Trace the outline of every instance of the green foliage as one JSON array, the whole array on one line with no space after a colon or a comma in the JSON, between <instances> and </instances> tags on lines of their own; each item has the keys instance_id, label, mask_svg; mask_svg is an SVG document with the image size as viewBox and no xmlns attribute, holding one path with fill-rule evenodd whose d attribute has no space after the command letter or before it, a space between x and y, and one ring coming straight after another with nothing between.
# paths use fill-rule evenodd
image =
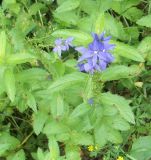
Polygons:
<instances>
[{"instance_id":1,"label":"green foliage","mask_svg":"<svg viewBox=\"0 0 151 160\"><path fill-rule=\"evenodd\" d=\"M151 136L144 136L146 137L141 137L135 141L132 147L131 153L131 157L132 156L137 159L139 160L143 160L150 159L151 155L150 151L151 147L150 146L151 140Z\"/></svg>"},{"instance_id":2,"label":"green foliage","mask_svg":"<svg viewBox=\"0 0 151 160\"><path fill-rule=\"evenodd\" d=\"M151 115L150 102L151 82L150 78L151 58L151 17L150 12L151 2L143 0L55 0L22 0L18 1L14 0L3 0L0 4L0 93L0 159L13 160L77 160L92 159L116 160L118 156L122 156L126 160L149 160L151 157L150 148L151 140L151 128L150 121ZM106 30L106 35L112 36L111 44L115 44L115 48L113 54L115 58L114 63L109 65L106 70L93 74L83 73L78 70L77 61L79 54L74 48L81 46L87 46L92 40L91 32L99 34ZM61 59L53 51L54 43L57 38L61 38L65 39L69 37L73 37L73 45L68 52L63 52ZM87 148L92 147L92 152Z\"/></svg>"}]
</instances>

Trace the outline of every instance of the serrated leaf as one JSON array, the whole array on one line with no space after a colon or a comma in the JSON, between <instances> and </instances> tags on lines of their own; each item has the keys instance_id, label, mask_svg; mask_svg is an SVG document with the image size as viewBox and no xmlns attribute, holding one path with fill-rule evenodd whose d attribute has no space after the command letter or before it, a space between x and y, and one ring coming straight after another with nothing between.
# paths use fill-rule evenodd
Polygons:
<instances>
[{"instance_id":1,"label":"serrated leaf","mask_svg":"<svg viewBox=\"0 0 151 160\"><path fill-rule=\"evenodd\" d=\"M151 157L151 144L150 146L151 142L151 136L144 136L146 137L141 137L136 140L132 146L131 155L133 157L137 159L138 160L149 160Z\"/></svg>"},{"instance_id":2,"label":"serrated leaf","mask_svg":"<svg viewBox=\"0 0 151 160\"><path fill-rule=\"evenodd\" d=\"M114 129L108 128L107 126L107 140L111 142L116 144L120 144L122 141L122 137L120 133L120 132Z\"/></svg>"},{"instance_id":3,"label":"serrated leaf","mask_svg":"<svg viewBox=\"0 0 151 160\"><path fill-rule=\"evenodd\" d=\"M37 113L34 113L33 118L33 124L34 132L37 134L35 135L39 135L43 128L46 121L48 117L46 113L42 111L38 111Z\"/></svg>"},{"instance_id":4,"label":"serrated leaf","mask_svg":"<svg viewBox=\"0 0 151 160\"><path fill-rule=\"evenodd\" d=\"M4 77L6 91L8 96L12 102L14 101L16 93L16 92L15 77L13 71L13 70L8 68L8 69L5 70Z\"/></svg>"},{"instance_id":5,"label":"serrated leaf","mask_svg":"<svg viewBox=\"0 0 151 160\"><path fill-rule=\"evenodd\" d=\"M128 19L134 22L136 21L143 16L143 11L142 10L137 8L138 7L131 7L133 8L129 8L126 12L123 13L123 17L124 16Z\"/></svg>"},{"instance_id":6,"label":"serrated leaf","mask_svg":"<svg viewBox=\"0 0 151 160\"><path fill-rule=\"evenodd\" d=\"M127 100L120 96L112 94L108 92L109 93L102 93L100 97L101 104L102 102L105 105L109 105L117 108L121 116L127 121L134 124L135 123L134 116L134 115L129 105L129 102Z\"/></svg>"},{"instance_id":7,"label":"serrated leaf","mask_svg":"<svg viewBox=\"0 0 151 160\"><path fill-rule=\"evenodd\" d=\"M133 47L123 43L114 41L110 41L117 46L115 48L113 51L115 54L119 54L118 55L132 60L140 62L144 62L144 58L143 57L136 48Z\"/></svg>"},{"instance_id":8,"label":"serrated leaf","mask_svg":"<svg viewBox=\"0 0 151 160\"><path fill-rule=\"evenodd\" d=\"M78 72L73 72L75 73L68 74L62 77L55 81L49 86L48 85L48 89L44 91L40 91L35 94L41 95L45 95L60 91L68 88L75 84L80 82L84 82L84 81L87 76L88 75Z\"/></svg>"},{"instance_id":9,"label":"serrated leaf","mask_svg":"<svg viewBox=\"0 0 151 160\"><path fill-rule=\"evenodd\" d=\"M117 116L113 119L112 126L113 128L118 130L125 131L130 129L130 126L128 122L119 116Z\"/></svg>"},{"instance_id":10,"label":"serrated leaf","mask_svg":"<svg viewBox=\"0 0 151 160\"><path fill-rule=\"evenodd\" d=\"M36 57L30 54L27 54L23 53L21 54L13 54L8 56L10 57L7 57L7 63L11 65L21 64L24 63L29 62L35 59L36 59Z\"/></svg>"},{"instance_id":11,"label":"serrated leaf","mask_svg":"<svg viewBox=\"0 0 151 160\"><path fill-rule=\"evenodd\" d=\"M60 13L63 12L70 11L75 9L80 5L80 1L78 0L67 0L62 3L61 4L56 10L56 12Z\"/></svg>"},{"instance_id":12,"label":"serrated leaf","mask_svg":"<svg viewBox=\"0 0 151 160\"><path fill-rule=\"evenodd\" d=\"M93 145L94 142L93 139L92 135L85 133L72 132L74 133L71 135L72 137L71 143L75 145Z\"/></svg>"},{"instance_id":13,"label":"serrated leaf","mask_svg":"<svg viewBox=\"0 0 151 160\"><path fill-rule=\"evenodd\" d=\"M137 24L142 26L151 27L151 14L148 15L143 17L136 22Z\"/></svg>"},{"instance_id":14,"label":"serrated leaf","mask_svg":"<svg viewBox=\"0 0 151 160\"><path fill-rule=\"evenodd\" d=\"M75 118L76 118L76 117L84 115L86 113L91 109L89 105L84 103L83 103L79 105L72 111L72 112L69 118L72 118L70 119Z\"/></svg>"},{"instance_id":15,"label":"serrated leaf","mask_svg":"<svg viewBox=\"0 0 151 160\"><path fill-rule=\"evenodd\" d=\"M69 130L67 126L62 123L57 122L53 120L49 121L48 121L45 126L43 130L43 134L44 132L47 136L52 135L61 134L69 132Z\"/></svg>"},{"instance_id":16,"label":"serrated leaf","mask_svg":"<svg viewBox=\"0 0 151 160\"><path fill-rule=\"evenodd\" d=\"M109 14L106 13L105 16L105 27L104 27L105 29L108 33L109 34L117 39L119 39L123 40L127 39L125 31L122 23L118 20L114 18Z\"/></svg>"},{"instance_id":17,"label":"serrated leaf","mask_svg":"<svg viewBox=\"0 0 151 160\"><path fill-rule=\"evenodd\" d=\"M106 81L117 80L124 78L129 78L137 76L141 71L139 66L132 66L128 67L124 65L114 65L116 66L112 66L108 68L104 71L101 73L100 78L102 81Z\"/></svg>"}]
</instances>

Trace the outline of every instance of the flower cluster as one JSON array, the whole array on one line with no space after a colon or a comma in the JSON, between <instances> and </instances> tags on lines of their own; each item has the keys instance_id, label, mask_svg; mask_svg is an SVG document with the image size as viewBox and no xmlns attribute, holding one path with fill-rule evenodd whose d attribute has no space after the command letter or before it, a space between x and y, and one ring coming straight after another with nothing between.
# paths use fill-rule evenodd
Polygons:
<instances>
[{"instance_id":1,"label":"flower cluster","mask_svg":"<svg viewBox=\"0 0 151 160\"><path fill-rule=\"evenodd\" d=\"M78 62L78 66L81 72L88 72L93 74L96 71L100 71L105 70L108 64L112 62L113 62L114 58L112 54L109 52L116 46L113 44L109 44L110 38L112 37L105 37L105 32L101 33L103 34L98 35L94 33L92 34L93 38L93 39L92 43L89 44L87 48L83 47L76 47L75 50L76 50L82 54L80 58L79 56ZM56 53L61 57L61 55L62 51L66 51L69 50L69 47L72 46L73 37L70 37L64 40L60 38L56 39L55 42L55 46L53 50Z\"/></svg>"},{"instance_id":2,"label":"flower cluster","mask_svg":"<svg viewBox=\"0 0 151 160\"><path fill-rule=\"evenodd\" d=\"M81 72L82 71L92 73L94 73L94 71L101 71L106 69L107 65L113 61L114 59L113 55L111 53L110 55L110 50L111 50L116 46L114 45L109 43L111 37L104 37L105 32L104 31L101 35L93 34L93 42L88 45L88 48L82 47L78 47L75 49L83 55L78 59L78 66Z\"/></svg>"},{"instance_id":3,"label":"flower cluster","mask_svg":"<svg viewBox=\"0 0 151 160\"><path fill-rule=\"evenodd\" d=\"M89 145L87 148L89 152L92 152L98 150L98 147L97 146Z\"/></svg>"},{"instance_id":4,"label":"flower cluster","mask_svg":"<svg viewBox=\"0 0 151 160\"><path fill-rule=\"evenodd\" d=\"M60 58L61 56L62 51L66 51L69 50L69 47L72 46L73 37L70 37L64 40L60 38L59 38L55 40L55 46L53 50L53 52L57 53L59 56Z\"/></svg>"},{"instance_id":5,"label":"flower cluster","mask_svg":"<svg viewBox=\"0 0 151 160\"><path fill-rule=\"evenodd\" d=\"M123 160L125 159L121 156L120 156L116 159L119 160Z\"/></svg>"}]
</instances>

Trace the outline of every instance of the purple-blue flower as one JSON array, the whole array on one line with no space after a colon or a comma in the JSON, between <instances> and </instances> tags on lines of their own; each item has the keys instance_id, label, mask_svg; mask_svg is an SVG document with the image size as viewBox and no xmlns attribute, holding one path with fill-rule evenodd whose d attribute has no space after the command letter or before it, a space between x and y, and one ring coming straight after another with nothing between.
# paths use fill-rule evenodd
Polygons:
<instances>
[{"instance_id":1,"label":"purple-blue flower","mask_svg":"<svg viewBox=\"0 0 151 160\"><path fill-rule=\"evenodd\" d=\"M65 45L67 50L69 50L70 45L72 48L73 44L72 46L72 42L74 38L72 37L68 37L70 38L67 38L64 42Z\"/></svg>"},{"instance_id":2,"label":"purple-blue flower","mask_svg":"<svg viewBox=\"0 0 151 160\"><path fill-rule=\"evenodd\" d=\"M56 39L55 42L55 47L53 48L53 52L57 53L59 56L60 58L61 56L62 51L66 51L69 50L69 47L72 46L73 37L70 37L64 40L60 38Z\"/></svg>"},{"instance_id":3,"label":"purple-blue flower","mask_svg":"<svg viewBox=\"0 0 151 160\"><path fill-rule=\"evenodd\" d=\"M94 104L94 100L95 99L91 98L89 99L88 100L88 104L93 105Z\"/></svg>"},{"instance_id":4,"label":"purple-blue flower","mask_svg":"<svg viewBox=\"0 0 151 160\"><path fill-rule=\"evenodd\" d=\"M76 50L82 54L80 58L78 60L78 66L81 72L82 71L87 72L94 73L94 71L101 71L106 69L107 65L113 61L114 59L113 55L109 52L116 46L114 45L109 43L111 37L104 37L104 33L105 35L104 31L101 35L98 35L94 33L92 34L93 38L93 42L88 45L88 48L82 47L77 47Z\"/></svg>"}]
</instances>

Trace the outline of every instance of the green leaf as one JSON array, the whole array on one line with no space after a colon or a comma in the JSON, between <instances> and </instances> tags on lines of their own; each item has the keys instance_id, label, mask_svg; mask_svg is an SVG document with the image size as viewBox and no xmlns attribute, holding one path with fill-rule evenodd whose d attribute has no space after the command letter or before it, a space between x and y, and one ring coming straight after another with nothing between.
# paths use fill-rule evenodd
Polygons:
<instances>
[{"instance_id":1,"label":"green leaf","mask_svg":"<svg viewBox=\"0 0 151 160\"><path fill-rule=\"evenodd\" d=\"M32 4L29 9L28 11L30 15L34 15L41 9L45 7L45 5L41 3L37 2L37 3Z\"/></svg>"},{"instance_id":2,"label":"green leaf","mask_svg":"<svg viewBox=\"0 0 151 160\"><path fill-rule=\"evenodd\" d=\"M65 67L64 63L61 62L61 61L57 61L53 64L54 66L56 73L57 71L57 76L60 77L64 75L65 71Z\"/></svg>"},{"instance_id":3,"label":"green leaf","mask_svg":"<svg viewBox=\"0 0 151 160\"><path fill-rule=\"evenodd\" d=\"M50 153L50 159L55 160L57 160L58 159L60 154L59 147L59 146L54 136L50 136L49 139L48 145L51 152Z\"/></svg>"},{"instance_id":4,"label":"green leaf","mask_svg":"<svg viewBox=\"0 0 151 160\"><path fill-rule=\"evenodd\" d=\"M32 60L36 59L36 57L30 54L27 54L23 53L21 54L17 54L9 55L9 57L7 57L7 64L13 65L20 64L32 61Z\"/></svg>"},{"instance_id":5,"label":"green leaf","mask_svg":"<svg viewBox=\"0 0 151 160\"><path fill-rule=\"evenodd\" d=\"M45 158L44 154L41 148L38 148L37 152L38 160L44 160Z\"/></svg>"},{"instance_id":6,"label":"green leaf","mask_svg":"<svg viewBox=\"0 0 151 160\"><path fill-rule=\"evenodd\" d=\"M105 106L106 105L112 106L117 108L121 116L127 121L134 124L135 123L134 116L134 115L129 105L129 102L127 100L120 96L116 95L114 95L108 92L109 93L102 93L100 97L101 104L102 102Z\"/></svg>"},{"instance_id":7,"label":"green leaf","mask_svg":"<svg viewBox=\"0 0 151 160\"><path fill-rule=\"evenodd\" d=\"M55 11L54 16L58 21L59 19L59 23L60 22L64 23L62 24L66 26L77 25L78 18L78 14L77 16L76 11L69 11L65 12L60 12L62 13L58 12L60 13L56 12Z\"/></svg>"},{"instance_id":8,"label":"green leaf","mask_svg":"<svg viewBox=\"0 0 151 160\"><path fill-rule=\"evenodd\" d=\"M2 132L0 134L0 157L4 155L5 153L14 149L19 145L19 143L18 139L14 138L16 137L10 136L8 133Z\"/></svg>"},{"instance_id":9,"label":"green leaf","mask_svg":"<svg viewBox=\"0 0 151 160\"><path fill-rule=\"evenodd\" d=\"M16 93L16 92L15 77L12 69L7 68L5 71L4 75L5 85L6 91L8 96L12 102L14 101Z\"/></svg>"},{"instance_id":10,"label":"green leaf","mask_svg":"<svg viewBox=\"0 0 151 160\"><path fill-rule=\"evenodd\" d=\"M1 83L0 88L0 94L4 92L5 90L5 84L4 79L5 67L4 66L0 66L0 85Z\"/></svg>"},{"instance_id":11,"label":"green leaf","mask_svg":"<svg viewBox=\"0 0 151 160\"><path fill-rule=\"evenodd\" d=\"M70 86L74 84L75 83L80 82L85 80L85 74L79 72L75 72L70 74L63 76L65 77L62 77L51 84L48 88L48 90L52 92L61 90Z\"/></svg>"},{"instance_id":12,"label":"green leaf","mask_svg":"<svg viewBox=\"0 0 151 160\"><path fill-rule=\"evenodd\" d=\"M97 3L98 1L98 6L100 11L103 12L104 12L111 8L113 3L114 3L113 0L104 0L106 1L102 0L98 0Z\"/></svg>"},{"instance_id":13,"label":"green leaf","mask_svg":"<svg viewBox=\"0 0 151 160\"><path fill-rule=\"evenodd\" d=\"M27 103L30 108L35 112L37 112L37 108L36 101L33 95L29 93L28 92L27 99Z\"/></svg>"},{"instance_id":14,"label":"green leaf","mask_svg":"<svg viewBox=\"0 0 151 160\"><path fill-rule=\"evenodd\" d=\"M75 145L93 145L94 143L92 135L85 133L80 133L75 131L74 130L72 135L71 133L71 137L72 137L70 144L71 143Z\"/></svg>"},{"instance_id":15,"label":"green leaf","mask_svg":"<svg viewBox=\"0 0 151 160\"><path fill-rule=\"evenodd\" d=\"M80 9L86 13L90 15L94 15L92 14L96 13L97 9L99 9L99 7L97 3L95 2L97 1L87 0L82 0L80 4Z\"/></svg>"},{"instance_id":16,"label":"green leaf","mask_svg":"<svg viewBox=\"0 0 151 160\"><path fill-rule=\"evenodd\" d=\"M149 36L145 37L139 44L137 50L138 48L138 50L147 61L151 62L151 44L150 46L151 41L151 37Z\"/></svg>"},{"instance_id":17,"label":"green leaf","mask_svg":"<svg viewBox=\"0 0 151 160\"><path fill-rule=\"evenodd\" d=\"M136 65L128 67L124 65L114 65L116 66L111 66L101 73L100 78L102 81L106 81L117 80L124 78L129 78L137 76L141 71L140 67L138 66L134 66Z\"/></svg>"},{"instance_id":18,"label":"green leaf","mask_svg":"<svg viewBox=\"0 0 151 160\"><path fill-rule=\"evenodd\" d=\"M80 1L78 0L67 0L63 2L56 10L56 12L60 13L63 12L70 11L75 9L80 5Z\"/></svg>"},{"instance_id":19,"label":"green leaf","mask_svg":"<svg viewBox=\"0 0 151 160\"><path fill-rule=\"evenodd\" d=\"M108 34L112 35L114 37L119 39L124 40L127 38L124 30L123 24L118 20L114 18L109 14L106 13L105 16L105 25L104 23L105 27L104 27Z\"/></svg>"},{"instance_id":20,"label":"green leaf","mask_svg":"<svg viewBox=\"0 0 151 160\"><path fill-rule=\"evenodd\" d=\"M115 48L113 51L115 54L119 54L118 55L132 60L140 62L144 62L144 58L143 57L139 52L138 50L137 52L137 49L133 47L123 43L114 41L110 41L117 46Z\"/></svg>"},{"instance_id":21,"label":"green leaf","mask_svg":"<svg viewBox=\"0 0 151 160\"><path fill-rule=\"evenodd\" d=\"M21 150L12 155L8 156L7 159L8 160L25 160L25 155L24 150L21 149Z\"/></svg>"},{"instance_id":22,"label":"green leaf","mask_svg":"<svg viewBox=\"0 0 151 160\"><path fill-rule=\"evenodd\" d=\"M50 103L52 116L55 118L59 117L64 115L65 110L65 106L63 98L64 97L60 96L62 95L57 93L54 95L53 96Z\"/></svg>"},{"instance_id":23,"label":"green leaf","mask_svg":"<svg viewBox=\"0 0 151 160\"><path fill-rule=\"evenodd\" d=\"M121 14L132 8L132 6L137 6L140 2L142 0L114 0L114 4L113 2L112 5L113 11L114 9L117 13Z\"/></svg>"},{"instance_id":24,"label":"green leaf","mask_svg":"<svg viewBox=\"0 0 151 160\"><path fill-rule=\"evenodd\" d=\"M113 143L118 144L122 143L122 137L120 133L119 132L119 131L112 129L107 127L107 140Z\"/></svg>"},{"instance_id":25,"label":"green leaf","mask_svg":"<svg viewBox=\"0 0 151 160\"><path fill-rule=\"evenodd\" d=\"M89 101L87 100L93 97L93 80L92 76L89 76L87 82L86 80L85 85L83 93L83 98L85 103L86 103Z\"/></svg>"},{"instance_id":26,"label":"green leaf","mask_svg":"<svg viewBox=\"0 0 151 160\"><path fill-rule=\"evenodd\" d=\"M61 30L57 30L52 33L52 36L57 37L61 37L65 38L70 37L74 37L74 41L73 42L78 45L85 45L91 42L92 40L92 39L91 35L86 33L79 30L69 29L59 29Z\"/></svg>"},{"instance_id":27,"label":"green leaf","mask_svg":"<svg viewBox=\"0 0 151 160\"><path fill-rule=\"evenodd\" d=\"M138 160L149 160L151 157L151 144L150 146L151 142L151 136L144 136L146 137L141 137L136 140L132 146L131 155L133 157L137 159Z\"/></svg>"},{"instance_id":28,"label":"green leaf","mask_svg":"<svg viewBox=\"0 0 151 160\"><path fill-rule=\"evenodd\" d=\"M39 68L29 68L31 69L26 69L22 71L15 75L16 77L16 81L24 82L28 83L26 82L37 81L41 81L46 80L46 79L49 75L49 73L43 69Z\"/></svg>"},{"instance_id":29,"label":"green leaf","mask_svg":"<svg viewBox=\"0 0 151 160\"><path fill-rule=\"evenodd\" d=\"M69 118L72 118L70 119L75 118L77 118L75 117L81 116L85 114L91 109L89 105L84 103L83 103L79 105L72 111L72 112Z\"/></svg>"},{"instance_id":30,"label":"green leaf","mask_svg":"<svg viewBox=\"0 0 151 160\"><path fill-rule=\"evenodd\" d=\"M101 15L100 13L96 19L95 26L95 33L99 34L103 32L105 27L105 18L103 12Z\"/></svg>"},{"instance_id":31,"label":"green leaf","mask_svg":"<svg viewBox=\"0 0 151 160\"><path fill-rule=\"evenodd\" d=\"M67 144L65 150L67 160L81 160L80 153L80 148L78 146L70 145Z\"/></svg>"},{"instance_id":32,"label":"green leaf","mask_svg":"<svg viewBox=\"0 0 151 160\"><path fill-rule=\"evenodd\" d=\"M41 111L37 111L39 112L33 114L33 125L34 131L36 134L37 135L41 133L39 132L41 132L48 117L47 114Z\"/></svg>"},{"instance_id":33,"label":"green leaf","mask_svg":"<svg viewBox=\"0 0 151 160\"><path fill-rule=\"evenodd\" d=\"M101 124L103 125L100 125L96 127L95 126L94 134L95 140L97 144L99 147L103 147L107 142L107 133L105 125Z\"/></svg>"},{"instance_id":34,"label":"green leaf","mask_svg":"<svg viewBox=\"0 0 151 160\"><path fill-rule=\"evenodd\" d=\"M151 27L151 14L148 15L143 17L136 22L137 24L143 26L147 27Z\"/></svg>"},{"instance_id":35,"label":"green leaf","mask_svg":"<svg viewBox=\"0 0 151 160\"><path fill-rule=\"evenodd\" d=\"M118 130L125 131L130 129L130 126L128 122L119 116L117 116L113 118L112 126L113 128Z\"/></svg>"},{"instance_id":36,"label":"green leaf","mask_svg":"<svg viewBox=\"0 0 151 160\"><path fill-rule=\"evenodd\" d=\"M88 33L92 32L92 28L94 28L94 19L95 17L95 22L96 20L96 16L94 17L94 15L90 15L92 16L83 17L78 20L77 26L80 30ZM80 45L80 44L81 43L77 44ZM98 26L99 28L99 23Z\"/></svg>"},{"instance_id":37,"label":"green leaf","mask_svg":"<svg viewBox=\"0 0 151 160\"><path fill-rule=\"evenodd\" d=\"M124 16L128 19L134 22L135 22L143 16L143 11L135 7L131 7L133 8L129 8L126 12L123 13L123 17Z\"/></svg>"},{"instance_id":38,"label":"green leaf","mask_svg":"<svg viewBox=\"0 0 151 160\"><path fill-rule=\"evenodd\" d=\"M44 133L48 136L52 135L56 135L59 134L57 135L63 134L69 132L69 128L65 125L63 123L57 122L53 120L51 120L47 122L43 130L43 134Z\"/></svg>"},{"instance_id":39,"label":"green leaf","mask_svg":"<svg viewBox=\"0 0 151 160\"><path fill-rule=\"evenodd\" d=\"M66 89L77 83L81 82L85 82L84 81L87 75L83 73L77 72L73 72L75 73L68 74L62 77L55 81L49 86L47 90L43 91L40 91L36 93L39 95L46 95L51 94L55 92L62 91L60 90Z\"/></svg>"},{"instance_id":40,"label":"green leaf","mask_svg":"<svg viewBox=\"0 0 151 160\"><path fill-rule=\"evenodd\" d=\"M6 35L5 31L1 31L0 34L0 59L3 58L4 57L6 53L5 54L6 47L6 43L7 43L6 39ZM0 60L0 61L1 61L2 60Z\"/></svg>"}]
</instances>

